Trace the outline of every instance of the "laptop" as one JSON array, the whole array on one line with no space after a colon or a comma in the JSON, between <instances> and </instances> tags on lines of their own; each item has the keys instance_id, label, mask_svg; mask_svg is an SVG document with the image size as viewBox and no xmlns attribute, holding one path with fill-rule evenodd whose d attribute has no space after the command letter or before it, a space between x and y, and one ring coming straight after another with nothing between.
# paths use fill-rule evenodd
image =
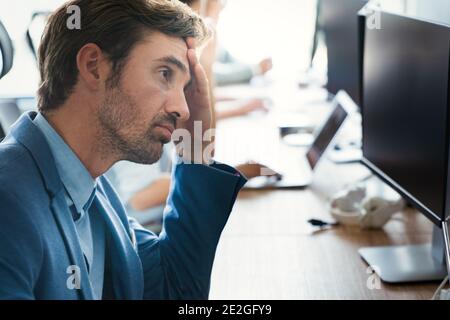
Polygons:
<instances>
[{"instance_id":1,"label":"laptop","mask_svg":"<svg viewBox=\"0 0 450 320\"><path fill-rule=\"evenodd\" d=\"M287 188L295 188L306 187L312 182L313 172L317 165L339 130L350 112L353 104L351 99L345 91L340 91L334 98L332 102L332 111L323 125L318 131L306 154L299 152L298 148L283 149L290 152L279 152L279 150L272 152L278 158L271 161L264 161L264 164L282 175L281 179L274 177L263 176L250 179L244 187L248 189Z\"/></svg>"}]
</instances>

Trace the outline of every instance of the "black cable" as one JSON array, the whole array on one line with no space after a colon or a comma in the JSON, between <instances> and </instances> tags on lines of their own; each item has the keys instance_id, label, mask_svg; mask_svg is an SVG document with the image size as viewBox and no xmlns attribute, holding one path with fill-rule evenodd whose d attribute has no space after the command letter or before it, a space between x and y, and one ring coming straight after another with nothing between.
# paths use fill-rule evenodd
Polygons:
<instances>
[{"instance_id":1,"label":"black cable","mask_svg":"<svg viewBox=\"0 0 450 320\"><path fill-rule=\"evenodd\" d=\"M318 219L309 219L307 222L313 226L322 228L325 227L332 226L336 226L340 223L334 222L335 223L329 222L328 222Z\"/></svg>"}]
</instances>

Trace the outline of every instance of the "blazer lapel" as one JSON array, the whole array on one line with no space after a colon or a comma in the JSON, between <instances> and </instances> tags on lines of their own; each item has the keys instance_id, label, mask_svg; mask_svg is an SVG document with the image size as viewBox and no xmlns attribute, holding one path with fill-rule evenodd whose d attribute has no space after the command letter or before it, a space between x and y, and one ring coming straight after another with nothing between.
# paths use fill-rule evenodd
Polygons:
<instances>
[{"instance_id":1,"label":"blazer lapel","mask_svg":"<svg viewBox=\"0 0 450 320\"><path fill-rule=\"evenodd\" d=\"M143 277L142 264L129 236L120 220L115 213L108 200L97 190L95 200L98 209L105 219L107 238L107 243L110 265L112 285L115 299L142 299L143 295Z\"/></svg>"},{"instance_id":2,"label":"blazer lapel","mask_svg":"<svg viewBox=\"0 0 450 320\"><path fill-rule=\"evenodd\" d=\"M80 282L81 286L79 291L81 299L92 300L93 298L93 290L88 277L88 271L81 247L80 246L78 238L73 221L72 215L70 213L65 200L64 193L64 189L60 189L62 190L51 199L51 209L62 235L68 255L72 265L79 267L81 275Z\"/></svg>"}]
</instances>

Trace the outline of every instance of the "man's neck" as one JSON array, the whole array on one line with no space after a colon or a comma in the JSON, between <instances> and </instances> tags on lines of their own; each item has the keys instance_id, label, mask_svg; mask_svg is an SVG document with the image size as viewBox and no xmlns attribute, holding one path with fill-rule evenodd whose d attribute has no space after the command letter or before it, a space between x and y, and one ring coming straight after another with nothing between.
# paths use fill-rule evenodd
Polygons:
<instances>
[{"instance_id":1,"label":"man's neck","mask_svg":"<svg viewBox=\"0 0 450 320\"><path fill-rule=\"evenodd\" d=\"M94 179L100 176L108 170L117 160L104 149L100 146L102 141L96 116L89 112L83 112L76 110L74 106L64 105L54 111L44 115L49 123L62 138L65 142L73 151L83 164Z\"/></svg>"}]
</instances>

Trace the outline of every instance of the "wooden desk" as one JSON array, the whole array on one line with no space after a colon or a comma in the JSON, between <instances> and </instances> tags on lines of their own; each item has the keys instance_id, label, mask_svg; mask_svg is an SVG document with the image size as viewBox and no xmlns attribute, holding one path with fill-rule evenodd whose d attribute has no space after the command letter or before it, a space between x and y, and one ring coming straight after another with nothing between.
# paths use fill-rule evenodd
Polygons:
<instances>
[{"instance_id":1,"label":"wooden desk","mask_svg":"<svg viewBox=\"0 0 450 320\"><path fill-rule=\"evenodd\" d=\"M359 164L335 165L325 158L316 170L313 184L309 188L298 190L242 191L237 201L220 241L213 270L210 298L215 299L430 299L438 283L403 285L389 285L381 283L379 289L369 289L368 282L372 284L378 280L358 254L357 250L364 246L418 244L431 241L432 224L423 216L413 209L408 209L394 215L393 219L381 230L375 231L361 230L357 228L341 227L314 233L306 222L311 217L331 220L327 207L327 200L344 186L361 178L368 174L368 170ZM232 119L221 122L218 128L217 143L219 158L238 161L245 158L242 154L249 149L249 143L262 143L267 145L264 139L265 131L269 140L273 132L265 117L250 117L240 119ZM236 150L233 155L223 154L224 146L231 141ZM262 125L266 129L260 131ZM241 137L237 140L236 135Z\"/></svg>"}]
</instances>

